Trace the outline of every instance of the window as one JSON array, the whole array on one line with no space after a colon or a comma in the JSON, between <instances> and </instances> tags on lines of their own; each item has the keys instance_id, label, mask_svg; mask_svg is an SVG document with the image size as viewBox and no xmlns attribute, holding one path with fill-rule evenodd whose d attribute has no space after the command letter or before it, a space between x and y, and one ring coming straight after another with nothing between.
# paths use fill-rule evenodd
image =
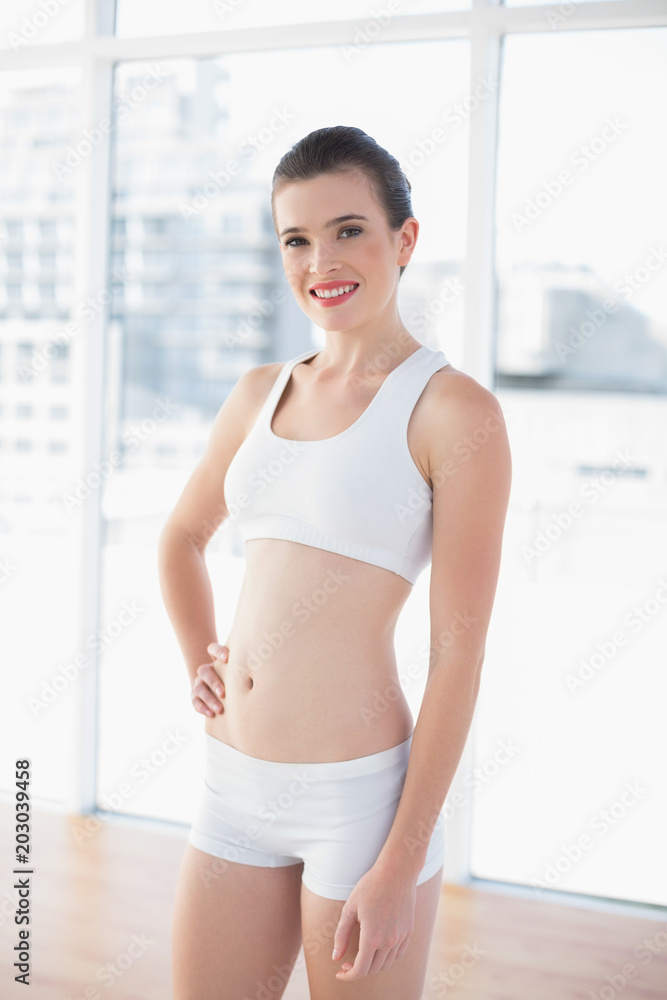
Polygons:
<instances>
[{"instance_id":1,"label":"window","mask_svg":"<svg viewBox=\"0 0 667 1000\"><path fill-rule=\"evenodd\" d=\"M34 44L51 44L78 39L83 36L84 14L84 0L69 0L63 7L52 8L49 4L43 8L24 3L19 3L15 2L3 4L0 14L0 49L4 48L16 50L26 45ZM25 120L32 130L39 126L48 125L48 120L40 122L37 116L17 110L6 116L12 120ZM5 127L11 134L11 126L6 123ZM40 132L36 132L35 138L40 139Z\"/></svg>"},{"instance_id":2,"label":"window","mask_svg":"<svg viewBox=\"0 0 667 1000\"><path fill-rule=\"evenodd\" d=\"M143 293L145 298L150 299L163 299L168 297L169 287L166 283L152 282L144 281L142 284Z\"/></svg>"},{"instance_id":3,"label":"window","mask_svg":"<svg viewBox=\"0 0 667 1000\"><path fill-rule=\"evenodd\" d=\"M55 384L63 384L68 382L69 378L69 367L67 361L62 359L58 359L53 361L50 368L50 381Z\"/></svg>"},{"instance_id":4,"label":"window","mask_svg":"<svg viewBox=\"0 0 667 1000\"><path fill-rule=\"evenodd\" d=\"M621 32L569 32L506 38L502 97L502 129L499 147L498 230L499 323L497 368L499 385L564 390L667 393L667 298L663 273L666 258L656 233L667 229L661 137L655 125L664 111L660 92L667 79L659 70L667 52L664 29ZM642 183L633 185L624 198L618 195L627 185L630 165L642 163ZM549 77L566 53L568 62L567 78L555 89ZM592 71L606 82L602 90L587 85ZM536 81L529 90L524 85L528 75Z\"/></svg>"},{"instance_id":5,"label":"window","mask_svg":"<svg viewBox=\"0 0 667 1000\"><path fill-rule=\"evenodd\" d=\"M163 251L148 250L144 249L142 252L143 261L145 268L164 268L170 266L173 261L173 255Z\"/></svg>"},{"instance_id":6,"label":"window","mask_svg":"<svg viewBox=\"0 0 667 1000\"><path fill-rule=\"evenodd\" d=\"M478 713L476 767L485 778L474 798L472 872L478 876L531 886L657 903L665 901L665 884L659 878L667 794L660 765L667 752L659 706L665 699L664 651L667 646L664 563L667 540L664 429L667 425L667 290L664 250L655 234L667 231L660 121L667 84L667 28L515 35L504 40L496 217L498 294L497 393L508 421L513 453L513 487L498 594L487 646L487 671ZM625 783L634 779L648 792L631 796Z\"/></svg>"},{"instance_id":7,"label":"window","mask_svg":"<svg viewBox=\"0 0 667 1000\"><path fill-rule=\"evenodd\" d=\"M243 232L245 220L243 216L237 215L224 215L221 224L221 230L226 233L241 233Z\"/></svg>"},{"instance_id":8,"label":"window","mask_svg":"<svg viewBox=\"0 0 667 1000\"><path fill-rule=\"evenodd\" d=\"M70 250L68 215L76 211L73 190L65 191L57 204L45 200L45 180L50 178L49 160L64 151L70 138L58 134L59 146L47 120L61 110L58 127L79 109L81 69L62 64L59 54L53 52L61 65L0 72L0 108L15 107L15 125L21 132L7 131L7 118L0 113L0 157L16 165L21 198L5 184L0 192L0 217L6 220L7 239L1 248L13 256L5 301L0 279L0 343L11 370L11 384L3 386L9 400L4 409L2 508L1 517L3 556L20 569L2 591L2 642L11 657L13 669L4 673L3 698L16 708L4 727L8 743L20 744L35 763L31 788L34 802L68 803L75 791L78 762L76 692L61 693L49 706L39 696L79 650L80 623L76 595L80 591L81 569L72 558L72 523L60 496L77 477L65 441L50 443L49 408L59 387L51 384L50 371L68 351L58 347L52 359L44 351L50 333L55 333L74 313L52 320L54 285L47 280L40 291L49 298L39 301L32 276L23 302L20 279L24 239L42 269L53 269L57 253ZM83 8L79 0L71 0L50 18L39 4L22 3L23 13L18 17L16 3L0 5L0 48L8 45L8 32L23 31L31 19L48 17L48 23L40 28L33 42L43 50L72 27L72 14ZM49 652L38 658L29 649L25 638L35 629L35 608L39 608L39 628L49 636ZM69 405L81 413L80 398L85 366L82 361L75 385L67 387ZM72 274L83 261L70 257Z\"/></svg>"},{"instance_id":9,"label":"window","mask_svg":"<svg viewBox=\"0 0 667 1000\"><path fill-rule=\"evenodd\" d=\"M168 232L168 220L164 218L157 218L145 217L143 220L144 235L158 235Z\"/></svg>"},{"instance_id":10,"label":"window","mask_svg":"<svg viewBox=\"0 0 667 1000\"><path fill-rule=\"evenodd\" d=\"M39 229L42 240L50 240L55 238L57 234L56 224L54 220L42 219L39 222Z\"/></svg>"}]
</instances>

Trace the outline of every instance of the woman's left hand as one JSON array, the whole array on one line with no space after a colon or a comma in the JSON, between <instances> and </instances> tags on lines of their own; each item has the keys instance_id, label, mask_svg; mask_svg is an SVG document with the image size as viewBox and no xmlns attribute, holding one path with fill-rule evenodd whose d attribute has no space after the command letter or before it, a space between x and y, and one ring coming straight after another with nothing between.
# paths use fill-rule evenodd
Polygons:
<instances>
[{"instance_id":1,"label":"woman's left hand","mask_svg":"<svg viewBox=\"0 0 667 1000\"><path fill-rule=\"evenodd\" d=\"M416 902L416 877L389 874L386 869L374 866L360 878L344 905L334 937L334 948L337 952L337 960L343 957L348 947L355 922L360 925L358 952L353 964L347 961L335 975L339 981L351 982L390 968L394 961L402 956L407 948L414 926L414 914Z\"/></svg>"}]
</instances>

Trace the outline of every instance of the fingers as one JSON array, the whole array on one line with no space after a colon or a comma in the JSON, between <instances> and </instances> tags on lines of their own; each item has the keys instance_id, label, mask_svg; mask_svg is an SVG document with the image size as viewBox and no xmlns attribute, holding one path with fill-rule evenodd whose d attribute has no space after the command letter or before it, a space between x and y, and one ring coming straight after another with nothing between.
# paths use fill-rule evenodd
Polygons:
<instances>
[{"instance_id":1,"label":"fingers","mask_svg":"<svg viewBox=\"0 0 667 1000\"><path fill-rule=\"evenodd\" d=\"M202 664L198 669L192 688L191 696L193 705L197 711L209 717L213 717L225 710L221 699L225 698L225 685L215 667L214 663L218 662L224 664L228 662L229 654L229 648L217 642L212 642L207 647L207 652L215 658L213 663Z\"/></svg>"},{"instance_id":2,"label":"fingers","mask_svg":"<svg viewBox=\"0 0 667 1000\"><path fill-rule=\"evenodd\" d=\"M208 706L201 698L193 693L192 696L192 703L196 711L209 717L214 717L216 713L211 709Z\"/></svg>"},{"instance_id":3,"label":"fingers","mask_svg":"<svg viewBox=\"0 0 667 1000\"><path fill-rule=\"evenodd\" d=\"M390 967L395 959L397 948L393 947L387 954L386 959L382 960L382 952L373 950L364 958L360 948L354 962L345 962L342 967L336 974L336 978L342 981L354 981L363 978L368 975L373 975Z\"/></svg>"},{"instance_id":4,"label":"fingers","mask_svg":"<svg viewBox=\"0 0 667 1000\"><path fill-rule=\"evenodd\" d=\"M224 695L225 691L224 687L224 683L220 677L213 664L203 664L198 669L198 676L208 687L211 691L221 699Z\"/></svg>"},{"instance_id":5,"label":"fingers","mask_svg":"<svg viewBox=\"0 0 667 1000\"><path fill-rule=\"evenodd\" d=\"M384 971L389 969L393 965L394 961L398 959L400 946L396 945L389 951L383 964L379 967L378 971Z\"/></svg>"},{"instance_id":6,"label":"fingers","mask_svg":"<svg viewBox=\"0 0 667 1000\"><path fill-rule=\"evenodd\" d=\"M361 928L358 952L353 963L348 962L344 963L342 967L336 974L336 978L342 981L352 981L366 976L369 972L372 963L376 953L376 946L370 943L364 931L364 926L362 921Z\"/></svg>"},{"instance_id":7,"label":"fingers","mask_svg":"<svg viewBox=\"0 0 667 1000\"><path fill-rule=\"evenodd\" d=\"M410 936L408 936L403 942L400 946L398 946L396 955L394 960L397 960L401 958L407 949L410 942Z\"/></svg>"},{"instance_id":8,"label":"fingers","mask_svg":"<svg viewBox=\"0 0 667 1000\"><path fill-rule=\"evenodd\" d=\"M369 975L373 975L390 968L396 959L402 955L407 945L407 940L390 948L387 952L363 939L363 924L358 951L354 962L346 961L336 974L336 978L342 981L354 981Z\"/></svg>"},{"instance_id":9,"label":"fingers","mask_svg":"<svg viewBox=\"0 0 667 1000\"><path fill-rule=\"evenodd\" d=\"M191 696L195 709L208 717L212 717L224 711L222 700L225 696L225 687L223 682L212 663L199 665L192 688Z\"/></svg>"},{"instance_id":10,"label":"fingers","mask_svg":"<svg viewBox=\"0 0 667 1000\"><path fill-rule=\"evenodd\" d=\"M334 961L340 960L346 952L349 945L352 929L356 921L355 912L350 907L346 908L344 907L341 913L337 927L334 935L333 944L334 948L332 957Z\"/></svg>"},{"instance_id":11,"label":"fingers","mask_svg":"<svg viewBox=\"0 0 667 1000\"><path fill-rule=\"evenodd\" d=\"M216 642L211 642L207 648L207 652L216 659L224 661L228 660L229 652L228 647Z\"/></svg>"},{"instance_id":12,"label":"fingers","mask_svg":"<svg viewBox=\"0 0 667 1000\"><path fill-rule=\"evenodd\" d=\"M192 702L196 710L209 717L213 717L217 714L224 712L224 707L208 686L203 682L196 680L191 693Z\"/></svg>"},{"instance_id":13,"label":"fingers","mask_svg":"<svg viewBox=\"0 0 667 1000\"><path fill-rule=\"evenodd\" d=\"M359 952L356 957L354 964L348 961L342 967L336 974L335 978L336 978L340 981L353 981L363 977L367 974L362 971L359 959Z\"/></svg>"}]
</instances>

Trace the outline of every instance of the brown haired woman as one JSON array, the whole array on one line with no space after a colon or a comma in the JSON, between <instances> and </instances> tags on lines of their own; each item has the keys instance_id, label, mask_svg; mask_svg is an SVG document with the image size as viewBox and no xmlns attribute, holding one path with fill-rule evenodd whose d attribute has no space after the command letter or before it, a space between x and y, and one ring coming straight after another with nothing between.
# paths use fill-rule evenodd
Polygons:
<instances>
[{"instance_id":1,"label":"brown haired woman","mask_svg":"<svg viewBox=\"0 0 667 1000\"><path fill-rule=\"evenodd\" d=\"M397 312L397 283L415 248L419 226L412 213L409 184L396 160L360 129L342 126L315 130L287 152L275 170L272 205L286 275L298 305L326 334L326 345L286 361L257 366L239 378L216 417L207 449L160 534L159 567L164 600L188 667L195 710L206 716L206 776L201 803L185 848L173 914L174 1000L234 1000L282 997L303 943L311 1000L416 1000L421 997L440 892L444 851L443 804L463 750L475 707L497 580L511 477L511 459L503 415L496 396L410 335ZM416 725L400 684L393 645L393 629L414 582L430 559L430 634L427 684ZM246 542L246 566L233 624L223 646L217 642L212 590L203 554L212 532L229 516Z\"/></svg>"}]
</instances>

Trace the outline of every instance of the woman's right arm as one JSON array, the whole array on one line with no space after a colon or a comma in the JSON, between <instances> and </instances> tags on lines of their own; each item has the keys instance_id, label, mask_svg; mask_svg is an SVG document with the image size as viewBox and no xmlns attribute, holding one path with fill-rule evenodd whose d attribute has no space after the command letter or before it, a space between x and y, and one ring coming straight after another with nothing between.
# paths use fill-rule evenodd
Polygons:
<instances>
[{"instance_id":1,"label":"woman's right arm","mask_svg":"<svg viewBox=\"0 0 667 1000\"><path fill-rule=\"evenodd\" d=\"M198 699L194 701L195 709L211 717L215 706L219 712L223 707L208 686L221 684L219 676L214 670L207 647L217 641L212 588L204 556L205 548L215 531L228 516L223 489L227 468L246 435L250 414L260 407L266 369L274 366L262 365L247 372L237 381L216 416L205 453L189 479L161 531L158 544L158 570L163 601L184 657L192 688L197 684Z\"/></svg>"}]
</instances>

